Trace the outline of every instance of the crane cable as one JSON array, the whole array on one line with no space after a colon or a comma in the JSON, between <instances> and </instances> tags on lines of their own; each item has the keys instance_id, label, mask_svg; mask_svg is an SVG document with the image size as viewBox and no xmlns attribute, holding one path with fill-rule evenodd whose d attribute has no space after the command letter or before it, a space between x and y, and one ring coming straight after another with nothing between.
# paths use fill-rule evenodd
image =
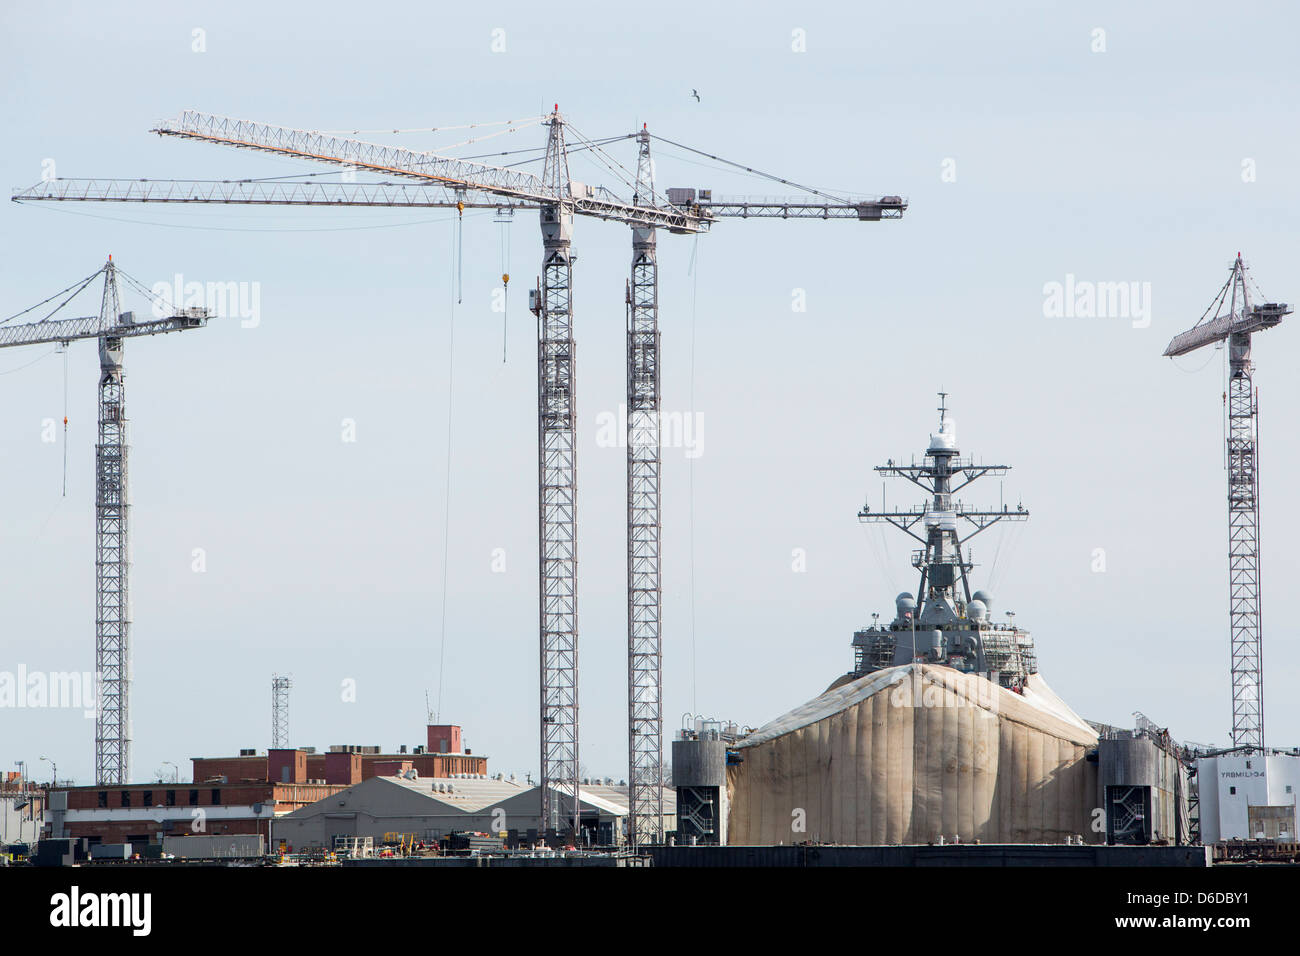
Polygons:
<instances>
[{"instance_id":1,"label":"crane cable","mask_svg":"<svg viewBox=\"0 0 1300 956\"><path fill-rule=\"evenodd\" d=\"M435 702L435 722L440 718L445 658L448 576L451 498L454 379L455 364L454 359L454 326L457 308L453 302L450 308L447 351L448 357L447 437L444 494L444 540L443 544L441 614L439 645L438 686Z\"/></svg>"},{"instance_id":2,"label":"crane cable","mask_svg":"<svg viewBox=\"0 0 1300 956\"><path fill-rule=\"evenodd\" d=\"M512 211L508 214L500 214L497 219L501 227L501 261L503 289L502 305L503 317L503 340L502 361L504 366L507 358L508 328L508 296L510 245L510 236L509 227L513 216Z\"/></svg>"},{"instance_id":3,"label":"crane cable","mask_svg":"<svg viewBox=\"0 0 1300 956\"><path fill-rule=\"evenodd\" d=\"M346 134L350 135L383 133L388 134L417 133L433 133L451 130L462 130L496 126L505 126L518 123L539 123L548 119L549 115L541 115L517 120L515 119L438 127L367 129L339 129L317 130L312 132L328 134Z\"/></svg>"},{"instance_id":4,"label":"crane cable","mask_svg":"<svg viewBox=\"0 0 1300 956\"><path fill-rule=\"evenodd\" d=\"M691 645L691 689L692 711L697 710L697 692L696 595L695 552L695 514L694 457L688 457L689 544L690 552L690 623ZM692 277L692 295L690 357L690 381L689 398L691 415L695 415L696 308L698 276L699 233L694 240L688 272Z\"/></svg>"},{"instance_id":5,"label":"crane cable","mask_svg":"<svg viewBox=\"0 0 1300 956\"><path fill-rule=\"evenodd\" d=\"M63 422L63 469L62 492L65 499L67 492L68 430L68 356L69 350L67 341L62 346L63 357L64 399Z\"/></svg>"},{"instance_id":6,"label":"crane cable","mask_svg":"<svg viewBox=\"0 0 1300 956\"><path fill-rule=\"evenodd\" d=\"M457 305L463 301L463 228L464 204L463 199L458 199L456 206L458 214L456 225L455 246L454 250L456 275L455 280L457 299Z\"/></svg>"},{"instance_id":7,"label":"crane cable","mask_svg":"<svg viewBox=\"0 0 1300 956\"><path fill-rule=\"evenodd\" d=\"M744 171L809 193L823 198L846 204L850 201L843 198L758 170L730 160L692 148L657 135L651 133L651 138L725 164Z\"/></svg>"},{"instance_id":8,"label":"crane cable","mask_svg":"<svg viewBox=\"0 0 1300 956\"><path fill-rule=\"evenodd\" d=\"M118 267L116 271L126 282L130 286L151 302L151 309L155 308L157 303L161 303L174 314L179 313L181 305L170 301L167 297L155 292L151 289L146 287L142 282Z\"/></svg>"},{"instance_id":9,"label":"crane cable","mask_svg":"<svg viewBox=\"0 0 1300 956\"><path fill-rule=\"evenodd\" d=\"M63 290L32 306L0 321L0 324L5 324L52 301L65 293L76 288L64 301L39 321L45 321L65 306L82 291L97 277L106 270L102 267L84 279L79 280Z\"/></svg>"}]
</instances>

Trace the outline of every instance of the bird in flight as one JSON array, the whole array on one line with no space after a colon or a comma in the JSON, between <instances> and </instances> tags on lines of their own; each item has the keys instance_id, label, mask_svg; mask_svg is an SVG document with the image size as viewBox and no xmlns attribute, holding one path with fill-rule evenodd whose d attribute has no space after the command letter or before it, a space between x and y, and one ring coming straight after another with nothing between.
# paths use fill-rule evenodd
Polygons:
<instances>
[{"instance_id":1,"label":"bird in flight","mask_svg":"<svg viewBox=\"0 0 1300 956\"><path fill-rule=\"evenodd\" d=\"M700 97L696 89L692 89L691 94L699 103L700 101Z\"/></svg>"}]
</instances>

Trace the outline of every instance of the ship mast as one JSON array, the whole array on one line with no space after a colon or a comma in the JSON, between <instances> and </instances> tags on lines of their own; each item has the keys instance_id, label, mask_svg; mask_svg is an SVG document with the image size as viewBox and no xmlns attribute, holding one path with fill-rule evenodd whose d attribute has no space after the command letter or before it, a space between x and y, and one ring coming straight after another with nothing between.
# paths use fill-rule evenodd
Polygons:
<instances>
[{"instance_id":1,"label":"ship mast","mask_svg":"<svg viewBox=\"0 0 1300 956\"><path fill-rule=\"evenodd\" d=\"M1004 504L1000 510L967 507L955 496L981 477L1007 475L1011 466L978 464L960 455L955 426L946 403L948 393L940 391L939 427L932 435L921 463L902 464L890 461L873 469L883 477L902 477L928 493L925 505L875 512L866 504L858 515L860 522L887 522L910 536L922 546L912 552L911 563L921 577L916 603L907 595L899 595L899 616L892 628L914 627L923 638L916 655L935 663L951 663L965 670L984 671L993 667L993 660L986 658L985 633L991 625L985 621L986 602L977 601L983 592L972 594L969 574L974 566L967 545L972 538L1000 521L1024 521L1030 513L1019 503L1014 509Z\"/></svg>"}]
</instances>

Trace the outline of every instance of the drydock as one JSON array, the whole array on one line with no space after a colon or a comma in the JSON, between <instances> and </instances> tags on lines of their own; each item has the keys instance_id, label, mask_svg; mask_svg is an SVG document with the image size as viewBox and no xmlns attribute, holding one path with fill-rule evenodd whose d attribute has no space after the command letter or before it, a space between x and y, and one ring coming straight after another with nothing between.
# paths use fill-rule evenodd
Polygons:
<instances>
[{"instance_id":1,"label":"drydock","mask_svg":"<svg viewBox=\"0 0 1300 956\"><path fill-rule=\"evenodd\" d=\"M996 523L1029 517L1022 505L987 509L965 504L957 494L983 476L1007 474L1008 466L979 464L962 454L942 395L940 419L920 461L879 465L881 476L902 478L926 491L923 504L886 511L863 507L860 519L889 523L918 542L910 563L919 575L918 592L897 595L893 621L857 630L853 637L854 669L833 681L824 693L747 733L725 732L718 726L701 726L674 743L673 762L678 793L679 832L690 843L760 846L815 844L896 847L891 853L850 856L857 863L920 863L920 857L898 845L948 847L937 859L950 862L967 854L985 866L1062 859L1027 846L1023 853L994 852L970 844L1049 844L1080 862L1093 860L1090 844L1184 845L1188 839L1187 776L1178 753L1159 736L1090 724L1054 693L1039 671L1032 635L1020 626L992 621L993 599L986 590L973 590L969 540ZM1205 865L1205 853L1180 851L1143 857L1143 864ZM747 857L733 853L707 859L740 861Z\"/></svg>"}]
</instances>

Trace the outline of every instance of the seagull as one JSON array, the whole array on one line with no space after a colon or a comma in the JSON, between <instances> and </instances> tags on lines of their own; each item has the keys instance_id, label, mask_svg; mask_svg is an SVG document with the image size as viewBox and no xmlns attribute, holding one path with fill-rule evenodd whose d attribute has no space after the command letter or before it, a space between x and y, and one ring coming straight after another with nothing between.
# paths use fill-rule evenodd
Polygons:
<instances>
[{"instance_id":1,"label":"seagull","mask_svg":"<svg viewBox=\"0 0 1300 956\"><path fill-rule=\"evenodd\" d=\"M700 97L696 89L692 89L691 95L700 103Z\"/></svg>"}]
</instances>

